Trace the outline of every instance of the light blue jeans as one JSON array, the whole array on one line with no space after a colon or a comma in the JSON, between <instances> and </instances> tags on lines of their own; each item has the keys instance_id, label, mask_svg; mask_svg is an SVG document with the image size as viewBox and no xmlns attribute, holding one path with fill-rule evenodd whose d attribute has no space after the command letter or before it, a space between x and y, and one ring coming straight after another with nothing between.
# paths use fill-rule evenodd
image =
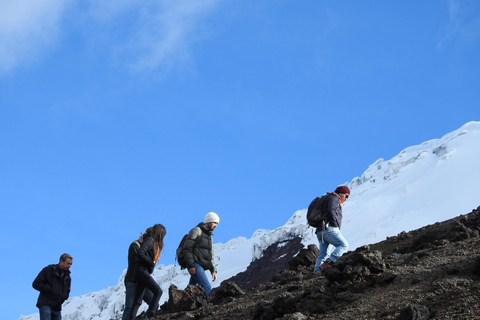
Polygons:
<instances>
[{"instance_id":1,"label":"light blue jeans","mask_svg":"<svg viewBox=\"0 0 480 320\"><path fill-rule=\"evenodd\" d=\"M206 274L204 268L197 263L195 263L196 274L191 276L189 283L189 285L199 285L205 290L207 297L212 289Z\"/></svg>"},{"instance_id":2,"label":"light blue jeans","mask_svg":"<svg viewBox=\"0 0 480 320\"><path fill-rule=\"evenodd\" d=\"M316 234L319 242L319 255L314 268L314 272L319 271L320 269L320 265L326 261L329 258L334 262L348 250L348 244L342 235L338 227L333 227L329 226L325 231L321 231ZM335 247L335 250L330 254L327 252L331 251L332 247Z\"/></svg>"},{"instance_id":3,"label":"light blue jeans","mask_svg":"<svg viewBox=\"0 0 480 320\"><path fill-rule=\"evenodd\" d=\"M62 320L61 311L58 311L52 310L50 306L43 306L39 307L40 320Z\"/></svg>"}]
</instances>

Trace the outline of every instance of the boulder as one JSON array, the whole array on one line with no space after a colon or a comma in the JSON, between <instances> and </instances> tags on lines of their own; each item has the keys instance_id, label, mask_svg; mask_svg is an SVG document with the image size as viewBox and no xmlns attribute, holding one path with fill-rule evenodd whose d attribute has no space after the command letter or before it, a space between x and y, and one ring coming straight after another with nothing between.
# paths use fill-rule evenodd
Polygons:
<instances>
[{"instance_id":1,"label":"boulder","mask_svg":"<svg viewBox=\"0 0 480 320\"><path fill-rule=\"evenodd\" d=\"M212 299L212 303L214 304L218 304L226 302L230 302L234 300L234 299L242 296L246 294L245 293L236 283L231 281L226 281L228 282L222 282L222 283L219 288L215 291L215 295Z\"/></svg>"},{"instance_id":2,"label":"boulder","mask_svg":"<svg viewBox=\"0 0 480 320\"><path fill-rule=\"evenodd\" d=\"M185 290L179 290L176 286L172 284L169 288L169 299L161 309L166 309L172 312L185 311L190 311L195 310L203 306L207 306L208 304L207 297L204 289L198 286L188 285Z\"/></svg>"},{"instance_id":3,"label":"boulder","mask_svg":"<svg viewBox=\"0 0 480 320\"><path fill-rule=\"evenodd\" d=\"M319 255L319 251L318 247L314 244L310 244L307 248L301 249L299 253L293 258L289 262L289 270L294 271L303 271L312 272L318 256Z\"/></svg>"}]
</instances>

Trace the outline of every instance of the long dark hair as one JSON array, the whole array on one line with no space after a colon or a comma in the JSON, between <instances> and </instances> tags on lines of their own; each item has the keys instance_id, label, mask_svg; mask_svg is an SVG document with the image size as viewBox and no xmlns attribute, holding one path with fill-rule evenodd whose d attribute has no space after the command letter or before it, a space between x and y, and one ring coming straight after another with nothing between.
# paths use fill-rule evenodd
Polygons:
<instances>
[{"instance_id":1,"label":"long dark hair","mask_svg":"<svg viewBox=\"0 0 480 320\"><path fill-rule=\"evenodd\" d=\"M158 262L160 255L160 253L164 246L163 240L166 234L166 230L164 226L161 224L155 224L154 226L147 229L146 232L147 233L151 236L154 241L154 256L155 254L154 263Z\"/></svg>"}]
</instances>

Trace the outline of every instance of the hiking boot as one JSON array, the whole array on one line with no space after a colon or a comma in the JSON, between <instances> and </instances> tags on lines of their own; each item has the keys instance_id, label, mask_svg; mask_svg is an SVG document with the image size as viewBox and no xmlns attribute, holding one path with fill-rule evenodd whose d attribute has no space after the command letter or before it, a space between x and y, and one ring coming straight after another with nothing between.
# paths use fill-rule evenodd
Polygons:
<instances>
[{"instance_id":1,"label":"hiking boot","mask_svg":"<svg viewBox=\"0 0 480 320\"><path fill-rule=\"evenodd\" d=\"M321 266L320 264L320 269L323 270L330 268L335 263L330 259L328 258Z\"/></svg>"}]
</instances>

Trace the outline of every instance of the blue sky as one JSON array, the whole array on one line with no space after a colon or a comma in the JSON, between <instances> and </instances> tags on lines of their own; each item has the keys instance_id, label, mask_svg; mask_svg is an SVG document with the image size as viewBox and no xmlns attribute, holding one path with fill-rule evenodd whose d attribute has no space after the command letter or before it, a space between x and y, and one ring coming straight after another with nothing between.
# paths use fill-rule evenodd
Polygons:
<instances>
[{"instance_id":1,"label":"blue sky","mask_svg":"<svg viewBox=\"0 0 480 320\"><path fill-rule=\"evenodd\" d=\"M211 210L222 218L213 238L219 243L239 236L250 237L257 228L273 229L284 224L296 210L305 208L313 197L361 175L378 158L390 159L406 147L443 136L470 121L480 121L480 6L477 1L247 1L118 1L100 4L96 1L68 1L0 0L0 166L2 275L0 300L8 306L6 318L17 319L20 314L34 314L37 294L30 284L44 265L56 263L61 253L67 252L74 256L72 297L115 285L126 266L127 245L149 226L162 222L167 228L166 246L159 263L172 264L175 249L182 236Z\"/></svg>"}]
</instances>

